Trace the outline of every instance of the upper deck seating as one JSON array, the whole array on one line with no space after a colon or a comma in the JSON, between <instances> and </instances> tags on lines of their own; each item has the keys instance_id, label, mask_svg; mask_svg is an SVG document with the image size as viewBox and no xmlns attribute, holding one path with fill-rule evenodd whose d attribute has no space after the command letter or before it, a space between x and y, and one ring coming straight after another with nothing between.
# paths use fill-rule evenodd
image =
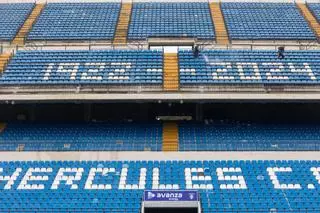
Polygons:
<instances>
[{"instance_id":1,"label":"upper deck seating","mask_svg":"<svg viewBox=\"0 0 320 213\"><path fill-rule=\"evenodd\" d=\"M182 151L257 151L311 151L320 150L320 126L314 125L263 125L251 124L253 125L245 124L217 124L213 125L197 124L180 124L179 133L179 150Z\"/></svg>"},{"instance_id":2,"label":"upper deck seating","mask_svg":"<svg viewBox=\"0 0 320 213\"><path fill-rule=\"evenodd\" d=\"M201 52L198 58L195 58L191 51L180 51L179 54L180 80L180 84L265 84L319 84L320 80L320 51L285 51L285 59L279 60L275 51L269 51L259 50L255 51L245 50L206 50Z\"/></svg>"},{"instance_id":3,"label":"upper deck seating","mask_svg":"<svg viewBox=\"0 0 320 213\"><path fill-rule=\"evenodd\" d=\"M30 3L8 4L0 3L0 40L6 40L8 41L13 39L28 16L31 12L33 7L34 7L34 4Z\"/></svg>"},{"instance_id":4,"label":"upper deck seating","mask_svg":"<svg viewBox=\"0 0 320 213\"><path fill-rule=\"evenodd\" d=\"M129 84L133 85L140 84L162 84L162 69L163 59L162 52L145 50L141 51L119 50L102 50L100 51L21 51L16 54L10 62L0 80L0 84L13 85L29 85L33 84L40 85L52 84L50 85L65 84L71 84L75 85L84 84Z\"/></svg>"},{"instance_id":5,"label":"upper deck seating","mask_svg":"<svg viewBox=\"0 0 320 213\"><path fill-rule=\"evenodd\" d=\"M150 37L194 37L200 39L214 39L214 29L210 13L209 5L206 3L197 2L189 3L178 3L159 2L155 3L134 3L133 6L131 21L129 27L128 39L144 39Z\"/></svg>"},{"instance_id":6,"label":"upper deck seating","mask_svg":"<svg viewBox=\"0 0 320 213\"><path fill-rule=\"evenodd\" d=\"M318 182L320 175L320 161L197 161L184 161L34 161L30 162L18 161L0 162L0 211L11 212L99 212L140 213L144 189L194 189L200 191L200 200L203 213L222 212L262 212L266 213L273 212L290 212L294 213L309 212L320 212L320 186Z\"/></svg>"},{"instance_id":7,"label":"upper deck seating","mask_svg":"<svg viewBox=\"0 0 320 213\"><path fill-rule=\"evenodd\" d=\"M309 10L310 8L312 12L320 24L320 3L308 3Z\"/></svg>"},{"instance_id":8,"label":"upper deck seating","mask_svg":"<svg viewBox=\"0 0 320 213\"><path fill-rule=\"evenodd\" d=\"M80 150L85 151L143 151L145 150L160 151L162 146L162 128L160 124L106 124L102 123L80 124L11 124L9 123L4 131L0 135L0 151L14 151L18 149L19 145L23 145L23 151L76 151Z\"/></svg>"},{"instance_id":9,"label":"upper deck seating","mask_svg":"<svg viewBox=\"0 0 320 213\"><path fill-rule=\"evenodd\" d=\"M120 10L120 3L49 3L43 11L32 30L29 34L28 39L33 40L108 40L113 39L119 14Z\"/></svg>"},{"instance_id":10,"label":"upper deck seating","mask_svg":"<svg viewBox=\"0 0 320 213\"><path fill-rule=\"evenodd\" d=\"M229 37L234 40L315 40L316 38L312 31L297 8L293 3L229 3L222 3L222 9L226 24L229 33Z\"/></svg>"}]
</instances>

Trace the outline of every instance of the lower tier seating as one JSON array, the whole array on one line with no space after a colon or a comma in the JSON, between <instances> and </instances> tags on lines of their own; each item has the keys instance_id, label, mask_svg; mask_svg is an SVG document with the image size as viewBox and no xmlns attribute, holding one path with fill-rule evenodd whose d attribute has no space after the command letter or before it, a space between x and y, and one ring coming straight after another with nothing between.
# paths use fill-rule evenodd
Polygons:
<instances>
[{"instance_id":1,"label":"lower tier seating","mask_svg":"<svg viewBox=\"0 0 320 213\"><path fill-rule=\"evenodd\" d=\"M162 72L163 56L162 52L145 50L141 51L102 50L100 51L21 51L16 54L10 62L0 80L0 84L13 85L30 85L34 84L43 85L56 85L69 84L73 85L92 84L109 84L113 85L120 84L128 84L132 85L143 84L162 84Z\"/></svg>"},{"instance_id":2,"label":"lower tier seating","mask_svg":"<svg viewBox=\"0 0 320 213\"><path fill-rule=\"evenodd\" d=\"M211 124L207 125L203 124L180 124L179 129L179 150L182 151L245 151L253 150L260 151L278 151L282 150L289 151L289 150L293 151L320 150L320 126L314 125L271 125L263 124L265 125L249 124L217 124L215 125Z\"/></svg>"},{"instance_id":3,"label":"lower tier seating","mask_svg":"<svg viewBox=\"0 0 320 213\"><path fill-rule=\"evenodd\" d=\"M265 213L274 212L288 212L295 213L320 211L320 161L201 161L188 161L34 161L30 162L18 161L0 162L0 212L104 212L139 213L141 206L144 189L194 189L200 191L200 199L203 213L221 212L261 212Z\"/></svg>"},{"instance_id":4,"label":"lower tier seating","mask_svg":"<svg viewBox=\"0 0 320 213\"><path fill-rule=\"evenodd\" d=\"M179 54L180 80L180 84L255 84L310 84L308 85L319 84L320 80L320 51L285 51L284 55L284 59L277 59L277 52L273 51L255 50L257 51L243 50L205 50L200 53L199 57L195 57L191 51L180 51Z\"/></svg>"},{"instance_id":5,"label":"lower tier seating","mask_svg":"<svg viewBox=\"0 0 320 213\"><path fill-rule=\"evenodd\" d=\"M80 124L42 124L8 124L4 130L0 135L0 151L7 151L75 151L79 150L88 151L101 151L105 150L112 151L143 151L145 150L160 151L162 146L162 126L159 124L138 124L134 125L130 124L108 124L102 123Z\"/></svg>"}]
</instances>

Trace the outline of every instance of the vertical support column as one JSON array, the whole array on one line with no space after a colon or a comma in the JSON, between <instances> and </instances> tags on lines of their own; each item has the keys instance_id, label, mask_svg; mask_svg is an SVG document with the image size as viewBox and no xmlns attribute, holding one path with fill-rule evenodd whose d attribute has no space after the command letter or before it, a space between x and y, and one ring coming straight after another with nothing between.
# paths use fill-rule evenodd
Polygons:
<instances>
[{"instance_id":1,"label":"vertical support column","mask_svg":"<svg viewBox=\"0 0 320 213\"><path fill-rule=\"evenodd\" d=\"M210 6L211 13L213 24L214 22L215 34L217 44L223 45L227 45L231 42L229 42L229 38L225 23L225 21L221 10L221 6L220 3L212 2L211 1Z\"/></svg>"},{"instance_id":2,"label":"vertical support column","mask_svg":"<svg viewBox=\"0 0 320 213\"><path fill-rule=\"evenodd\" d=\"M26 20L23 25L18 32L14 39L12 43L15 45L23 46L25 43L26 38L28 34L31 30L34 24L40 15L45 6L45 4L36 4L29 16Z\"/></svg>"},{"instance_id":3,"label":"vertical support column","mask_svg":"<svg viewBox=\"0 0 320 213\"><path fill-rule=\"evenodd\" d=\"M163 83L163 89L166 91L178 91L179 89L179 73L178 54L176 53L164 53L164 61L163 66L164 64Z\"/></svg>"},{"instance_id":4,"label":"vertical support column","mask_svg":"<svg viewBox=\"0 0 320 213\"><path fill-rule=\"evenodd\" d=\"M162 150L165 151L178 151L179 149L179 135L178 124L175 122L167 122L163 124L163 143Z\"/></svg>"},{"instance_id":5,"label":"vertical support column","mask_svg":"<svg viewBox=\"0 0 320 213\"><path fill-rule=\"evenodd\" d=\"M114 39L113 42L114 45L126 45L127 43L128 30L131 17L132 9L132 2L128 3L122 3L122 4L118 21Z\"/></svg>"},{"instance_id":6,"label":"vertical support column","mask_svg":"<svg viewBox=\"0 0 320 213\"><path fill-rule=\"evenodd\" d=\"M318 41L320 41L320 25L318 21L313 14L309 9L306 4L302 3L298 3L296 4L300 12L308 23L310 28L311 28L316 36Z\"/></svg>"}]
</instances>

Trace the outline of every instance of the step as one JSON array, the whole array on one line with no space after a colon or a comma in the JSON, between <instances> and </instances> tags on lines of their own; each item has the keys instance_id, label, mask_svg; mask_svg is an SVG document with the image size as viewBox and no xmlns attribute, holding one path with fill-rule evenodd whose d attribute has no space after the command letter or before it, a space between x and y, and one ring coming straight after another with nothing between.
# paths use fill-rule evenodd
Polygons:
<instances>
[{"instance_id":1,"label":"step","mask_svg":"<svg viewBox=\"0 0 320 213\"><path fill-rule=\"evenodd\" d=\"M6 67L10 60L12 56L12 54L10 53L2 53L4 54L0 55L0 73L4 72L6 68Z\"/></svg>"},{"instance_id":2,"label":"step","mask_svg":"<svg viewBox=\"0 0 320 213\"><path fill-rule=\"evenodd\" d=\"M126 45L127 43L127 39L129 24L131 16L132 8L132 3L122 3L122 4L118 21L116 29L115 36L113 42L114 45Z\"/></svg>"},{"instance_id":3,"label":"step","mask_svg":"<svg viewBox=\"0 0 320 213\"><path fill-rule=\"evenodd\" d=\"M166 53L164 54L163 71L164 69L163 76L163 89L166 91L178 91L179 89L179 66L178 57L177 53Z\"/></svg>"},{"instance_id":4,"label":"step","mask_svg":"<svg viewBox=\"0 0 320 213\"><path fill-rule=\"evenodd\" d=\"M216 40L217 44L223 45L227 45L230 44L228 34L225 23L222 11L221 12L221 8L220 3L215 2L211 2L210 4L210 8L211 12L212 20L214 24Z\"/></svg>"},{"instance_id":5,"label":"step","mask_svg":"<svg viewBox=\"0 0 320 213\"><path fill-rule=\"evenodd\" d=\"M179 137L178 126L176 122L167 122L163 124L163 145L162 150L165 151L178 151L179 149Z\"/></svg>"},{"instance_id":6,"label":"step","mask_svg":"<svg viewBox=\"0 0 320 213\"><path fill-rule=\"evenodd\" d=\"M307 5L303 3L298 3L296 4L301 13L307 22L308 22L309 26L313 31L318 40L320 40L320 24L316 18L313 14L309 9Z\"/></svg>"},{"instance_id":7,"label":"step","mask_svg":"<svg viewBox=\"0 0 320 213\"><path fill-rule=\"evenodd\" d=\"M24 23L16 35L12 42L12 44L20 46L24 46L27 35L31 30L33 26L37 19L40 15L45 6L45 4L36 4L29 16L25 21Z\"/></svg>"}]
</instances>

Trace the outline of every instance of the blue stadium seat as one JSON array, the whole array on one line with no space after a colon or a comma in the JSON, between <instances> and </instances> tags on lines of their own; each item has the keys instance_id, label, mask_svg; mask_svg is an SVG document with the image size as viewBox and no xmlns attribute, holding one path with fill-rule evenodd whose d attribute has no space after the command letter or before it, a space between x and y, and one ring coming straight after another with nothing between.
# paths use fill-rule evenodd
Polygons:
<instances>
[{"instance_id":1,"label":"blue stadium seat","mask_svg":"<svg viewBox=\"0 0 320 213\"><path fill-rule=\"evenodd\" d=\"M180 124L179 129L179 150L182 151L320 151L320 126L314 125L283 125L239 124Z\"/></svg>"},{"instance_id":2,"label":"blue stadium seat","mask_svg":"<svg viewBox=\"0 0 320 213\"><path fill-rule=\"evenodd\" d=\"M48 3L28 36L28 40L108 40L113 39L117 22L121 7L120 3Z\"/></svg>"},{"instance_id":3,"label":"blue stadium seat","mask_svg":"<svg viewBox=\"0 0 320 213\"><path fill-rule=\"evenodd\" d=\"M5 41L9 41L13 39L28 16L31 12L34 6L34 4L30 3L8 4L0 3L0 42L1 40Z\"/></svg>"},{"instance_id":4,"label":"blue stadium seat","mask_svg":"<svg viewBox=\"0 0 320 213\"><path fill-rule=\"evenodd\" d=\"M179 3L159 2L154 3L134 3L129 28L128 38L134 40L145 39L149 37L194 37L200 39L207 39L214 40L214 29L211 17L208 3L195 2L191 3Z\"/></svg>"},{"instance_id":5,"label":"blue stadium seat","mask_svg":"<svg viewBox=\"0 0 320 213\"><path fill-rule=\"evenodd\" d=\"M205 50L200 53L199 57L194 57L192 51L179 51L180 85L191 85L226 84L286 84L295 85L293 84L310 85L319 84L320 80L320 51L285 51L285 59L278 59L275 51L258 50L254 51L246 50Z\"/></svg>"},{"instance_id":6,"label":"blue stadium seat","mask_svg":"<svg viewBox=\"0 0 320 213\"><path fill-rule=\"evenodd\" d=\"M23 151L76 151L80 150L85 151L142 151L146 150L155 151L161 151L162 147L162 126L159 124L116 124L93 123L89 124L8 124L4 132L0 134L0 151L16 151L20 144L24 146Z\"/></svg>"},{"instance_id":7,"label":"blue stadium seat","mask_svg":"<svg viewBox=\"0 0 320 213\"><path fill-rule=\"evenodd\" d=\"M246 161L242 160L236 161L199 161L184 161L27 161L8 161L0 162L0 211L12 212L122 212L140 213L141 205L144 189L169 189L173 187L181 189L194 189L199 191L202 212L206 213L219 212L261 212L265 213L276 212L289 212L293 213L310 212L319 212L320 206L320 187L319 183L320 175L320 161L267 161L259 160Z\"/></svg>"},{"instance_id":8,"label":"blue stadium seat","mask_svg":"<svg viewBox=\"0 0 320 213\"><path fill-rule=\"evenodd\" d=\"M315 40L316 38L312 31L297 8L294 3L252 3L226 2L222 4L222 9L229 35L232 40Z\"/></svg>"},{"instance_id":9,"label":"blue stadium seat","mask_svg":"<svg viewBox=\"0 0 320 213\"><path fill-rule=\"evenodd\" d=\"M66 84L70 85L97 84L110 84L114 85L121 84L128 84L132 85L143 84L162 84L163 53L158 51L143 50L141 51L119 50L102 50L100 51L21 51L16 54L10 62L4 73L0 78L0 84L4 85L57 85Z\"/></svg>"}]
</instances>

